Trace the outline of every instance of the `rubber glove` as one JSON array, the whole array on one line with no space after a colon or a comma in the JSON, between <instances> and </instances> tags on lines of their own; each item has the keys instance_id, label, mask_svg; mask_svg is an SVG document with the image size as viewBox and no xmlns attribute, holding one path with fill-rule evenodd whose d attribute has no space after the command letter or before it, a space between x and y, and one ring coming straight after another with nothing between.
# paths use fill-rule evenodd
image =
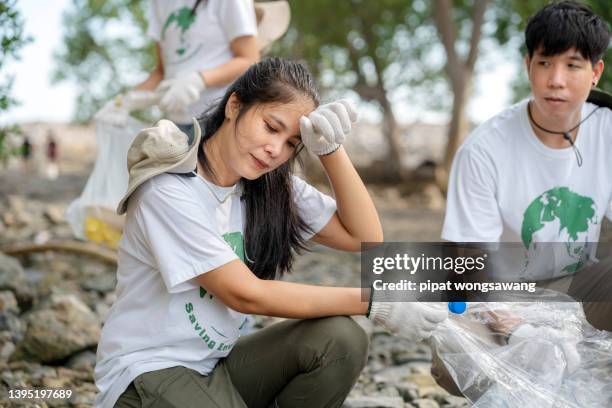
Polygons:
<instances>
[{"instance_id":1,"label":"rubber glove","mask_svg":"<svg viewBox=\"0 0 612 408\"><path fill-rule=\"evenodd\" d=\"M300 130L303 143L310 152L318 156L330 154L337 150L351 132L352 128L352 124L356 122L358 116L356 110L350 101L344 99L327 104L321 105L307 116L300 117Z\"/></svg>"},{"instance_id":2,"label":"rubber glove","mask_svg":"<svg viewBox=\"0 0 612 408\"><path fill-rule=\"evenodd\" d=\"M198 100L201 93L206 89L206 85L200 72L190 72L181 74L174 78L161 81L156 90L157 93L163 94L160 101L159 106L162 111L166 113L183 112L192 104Z\"/></svg>"},{"instance_id":3,"label":"rubber glove","mask_svg":"<svg viewBox=\"0 0 612 408\"><path fill-rule=\"evenodd\" d=\"M123 94L119 94L110 100L94 115L94 119L98 121L121 127L126 125L130 117L130 112L145 109L157 103L159 98L156 92L139 90L133 90Z\"/></svg>"},{"instance_id":4,"label":"rubber glove","mask_svg":"<svg viewBox=\"0 0 612 408\"><path fill-rule=\"evenodd\" d=\"M419 341L429 338L438 325L448 318L448 311L446 303L438 302L387 302L382 299L384 292L375 291L373 288L369 311L367 317L384 328L392 334L405 338L412 341Z\"/></svg>"}]
</instances>

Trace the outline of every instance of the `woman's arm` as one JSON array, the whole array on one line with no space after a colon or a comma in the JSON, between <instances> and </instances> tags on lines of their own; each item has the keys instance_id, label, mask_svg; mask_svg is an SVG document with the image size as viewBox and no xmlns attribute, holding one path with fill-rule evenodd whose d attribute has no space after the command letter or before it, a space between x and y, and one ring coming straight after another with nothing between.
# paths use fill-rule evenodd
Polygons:
<instances>
[{"instance_id":1,"label":"woman's arm","mask_svg":"<svg viewBox=\"0 0 612 408\"><path fill-rule=\"evenodd\" d=\"M322 164L327 174L336 199L337 211L327 225L312 238L316 242L337 249L348 251L361 251L361 242L383 242L383 236L382 227L376 209L366 188L343 147L341 147L333 153L323 156L319 156Z\"/></svg>"},{"instance_id":2,"label":"woman's arm","mask_svg":"<svg viewBox=\"0 0 612 408\"><path fill-rule=\"evenodd\" d=\"M195 278L196 282L218 298L227 306L239 312L253 314L290 318L313 318L338 315L366 315L368 306L368 301L363 302L361 298L361 288L326 287L271 280L264 280L257 278L240 260L235 260Z\"/></svg>"},{"instance_id":3,"label":"woman's arm","mask_svg":"<svg viewBox=\"0 0 612 408\"><path fill-rule=\"evenodd\" d=\"M195 278L198 284L204 287L228 307L243 313L290 318L304 319L342 315L367 315L370 304L370 289L366 289L364 294L360 288L325 287L270 280L260 280L240 260L235 260ZM447 318L448 312L445 305L415 302L390 302L376 299L375 292L368 317L389 331L410 340L416 341L429 337L439 324ZM369 300L362 302L362 295Z\"/></svg>"},{"instance_id":4,"label":"woman's arm","mask_svg":"<svg viewBox=\"0 0 612 408\"><path fill-rule=\"evenodd\" d=\"M246 71L249 66L259 61L260 55L257 45L256 37L252 36L242 36L236 38L230 43L230 47L233 54L233 58L227 62L214 68L204 70L200 72L207 87L219 87L230 83Z\"/></svg>"},{"instance_id":5,"label":"woman's arm","mask_svg":"<svg viewBox=\"0 0 612 408\"><path fill-rule=\"evenodd\" d=\"M133 89L138 90L146 90L151 91L155 90L164 77L164 69L163 62L161 56L161 51L159 43L156 43L157 64L153 71L150 73L148 78Z\"/></svg>"}]
</instances>

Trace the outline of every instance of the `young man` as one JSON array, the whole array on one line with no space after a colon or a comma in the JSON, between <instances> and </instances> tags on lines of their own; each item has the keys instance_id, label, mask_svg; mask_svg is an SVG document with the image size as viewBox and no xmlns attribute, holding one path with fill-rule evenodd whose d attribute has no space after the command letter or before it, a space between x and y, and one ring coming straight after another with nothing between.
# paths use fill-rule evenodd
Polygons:
<instances>
[{"instance_id":1,"label":"young man","mask_svg":"<svg viewBox=\"0 0 612 408\"><path fill-rule=\"evenodd\" d=\"M547 268L533 261L528 271L523 271L530 280L569 277L593 259L593 247L587 244L598 242L602 218L612 219L612 110L586 102L590 92L600 79L604 69L602 58L610 42L610 30L607 24L588 7L578 3L565 1L546 6L531 18L525 31L527 52L525 62L531 86L532 96L500 113L476 129L457 152L450 175L447 206L442 238L454 242L520 242L528 254L535 251L536 243L564 242L573 256L548 261ZM612 303L585 303L585 311L590 322L599 329L612 330ZM441 385L456 395L459 391L443 365L435 355L431 373ZM596 266L598 279L592 279L587 290L600 290L609 280L610 263L603 260ZM514 324L493 328L507 332L515 330L520 319L513 319Z\"/></svg>"}]
</instances>

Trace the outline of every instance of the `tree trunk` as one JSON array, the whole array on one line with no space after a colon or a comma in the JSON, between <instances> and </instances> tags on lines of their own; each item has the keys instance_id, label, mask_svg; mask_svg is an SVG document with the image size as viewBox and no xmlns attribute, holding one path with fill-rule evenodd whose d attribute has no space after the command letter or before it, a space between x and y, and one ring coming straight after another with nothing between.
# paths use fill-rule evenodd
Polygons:
<instances>
[{"instance_id":1,"label":"tree trunk","mask_svg":"<svg viewBox=\"0 0 612 408\"><path fill-rule=\"evenodd\" d=\"M469 123L466 111L466 107L471 93L471 83L473 76L473 72L465 72L463 76L464 80L453 85L453 106L447 141L443 163L436 171L436 181L442 192L446 193L448 184L448 178L454 157L456 152L461 145L469 130Z\"/></svg>"},{"instance_id":2,"label":"tree trunk","mask_svg":"<svg viewBox=\"0 0 612 408\"><path fill-rule=\"evenodd\" d=\"M400 129L397 122L390 103L385 93L383 93L383 98L379 101L383 112L383 133L388 143L388 157L386 161L385 172L392 179L402 180L403 173L401 164L402 156L401 152Z\"/></svg>"},{"instance_id":3,"label":"tree trunk","mask_svg":"<svg viewBox=\"0 0 612 408\"><path fill-rule=\"evenodd\" d=\"M436 182L441 190L446 194L448 183L448 177L454 156L469 129L467 117L465 109L471 93L471 84L475 65L478 55L478 49L484 21L484 15L490 0L476 0L472 14L472 32L469 52L464 61L460 58L455 49L455 44L457 40L457 32L452 15L452 0L436 0L434 7L434 15L436 26L447 55L447 63L446 70L453 89L453 107L451 120L448 133L448 139L443 164L436 169Z\"/></svg>"}]
</instances>

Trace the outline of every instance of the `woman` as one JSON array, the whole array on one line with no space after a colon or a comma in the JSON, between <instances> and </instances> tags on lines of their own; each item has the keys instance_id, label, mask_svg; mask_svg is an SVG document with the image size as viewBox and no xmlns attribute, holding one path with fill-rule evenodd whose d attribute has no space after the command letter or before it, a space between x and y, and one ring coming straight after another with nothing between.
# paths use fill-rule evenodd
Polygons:
<instances>
[{"instance_id":1,"label":"woman","mask_svg":"<svg viewBox=\"0 0 612 408\"><path fill-rule=\"evenodd\" d=\"M447 313L419 303L362 302L360 288L337 288L306 285L273 280L292 267L293 253L302 250L308 240L341 250L359 251L361 241L382 242L382 230L374 205L341 144L357 115L346 101L318 106L319 96L309 73L301 64L270 58L253 66L230 87L217 107L202 117L194 126L193 144L168 120L140 133L129 151L130 186L117 211L127 213L124 235L119 248L118 297L102 330L95 375L100 392L96 407L164 406L189 407L309 407L340 406L365 365L368 342L363 330L347 315L366 315L393 331L412 338L426 337ZM292 165L303 146L319 157L334 190L335 201L292 175ZM298 319L281 322L244 337L239 334L247 313Z\"/></svg>"}]
</instances>

